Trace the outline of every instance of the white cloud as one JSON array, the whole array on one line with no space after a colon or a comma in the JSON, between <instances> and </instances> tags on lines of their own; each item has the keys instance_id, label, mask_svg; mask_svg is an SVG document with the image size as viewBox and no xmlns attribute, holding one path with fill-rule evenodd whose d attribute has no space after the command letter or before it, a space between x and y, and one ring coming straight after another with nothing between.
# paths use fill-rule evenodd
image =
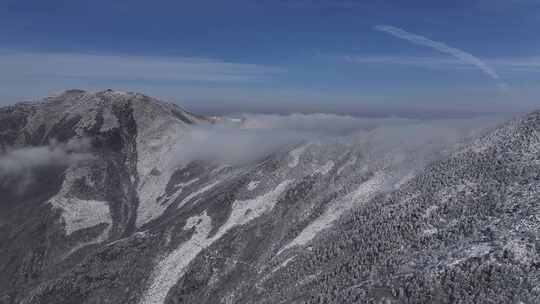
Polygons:
<instances>
[{"instance_id":1,"label":"white cloud","mask_svg":"<svg viewBox=\"0 0 540 304\"><path fill-rule=\"evenodd\" d=\"M178 164L186 164L195 160L214 161L231 165L239 165L259 160L273 153L280 151L285 151L303 142L309 141L328 142L337 142L341 140L349 144L356 142L363 143L367 137L372 151L377 151L376 147L386 151L390 149L397 149L406 150L409 145L430 145L440 142L444 143L456 141L459 136L464 136L470 131L482 126L491 126L494 122L498 122L500 118L451 119L441 120L420 120L400 118L392 118L378 119L329 114L306 114L272 115L246 114L242 116L242 122L224 123L206 126L196 126L183 138L178 142L173 150L176 154Z\"/></svg>"},{"instance_id":2,"label":"white cloud","mask_svg":"<svg viewBox=\"0 0 540 304\"><path fill-rule=\"evenodd\" d=\"M25 173L34 168L42 166L59 165L67 165L90 158L90 154L85 152L89 147L89 141L85 139L72 140L67 143L58 143L53 141L47 146L26 147L11 149L0 155L0 176L11 174Z\"/></svg>"},{"instance_id":3,"label":"white cloud","mask_svg":"<svg viewBox=\"0 0 540 304\"><path fill-rule=\"evenodd\" d=\"M414 44L431 48L440 52L448 54L464 62L475 66L491 78L494 79L501 88L505 88L507 85L500 81L500 77L494 69L493 69L481 60L473 55L469 53L459 49L451 47L442 42L434 41L422 36L408 32L402 29L386 25L378 25L373 28L378 31L386 33L400 39L406 40Z\"/></svg>"},{"instance_id":4,"label":"white cloud","mask_svg":"<svg viewBox=\"0 0 540 304\"><path fill-rule=\"evenodd\" d=\"M352 63L366 65L398 65L433 69L450 70L477 69L473 66L456 58L438 57L401 56L355 55L346 55L341 58L346 61ZM534 56L532 57L500 58L485 60L486 64L495 68L500 72L508 73L513 72L536 72L540 71L540 56Z\"/></svg>"},{"instance_id":5,"label":"white cloud","mask_svg":"<svg viewBox=\"0 0 540 304\"><path fill-rule=\"evenodd\" d=\"M498 59L490 61L492 65L509 72L540 72L540 55L535 57L514 58Z\"/></svg>"},{"instance_id":6,"label":"white cloud","mask_svg":"<svg viewBox=\"0 0 540 304\"><path fill-rule=\"evenodd\" d=\"M458 59L452 58L430 57L399 56L354 56L348 55L343 57L347 62L359 64L389 65L398 65L416 67L445 70L468 69L473 69L474 67Z\"/></svg>"},{"instance_id":7,"label":"white cloud","mask_svg":"<svg viewBox=\"0 0 540 304\"><path fill-rule=\"evenodd\" d=\"M89 79L123 81L143 80L149 81L190 82L208 82L231 83L260 81L277 75L285 71L281 68L255 64L235 63L212 59L185 57L157 57L135 56L105 55L66 53L31 53L9 52L0 52L0 79L10 80L17 79L36 79L50 80L50 78L59 79Z\"/></svg>"},{"instance_id":8,"label":"white cloud","mask_svg":"<svg viewBox=\"0 0 540 304\"><path fill-rule=\"evenodd\" d=\"M174 150L177 156L177 164L186 164L192 161L213 161L230 165L239 165L249 163L257 160L303 141L313 138L310 134L293 131L277 132L270 130L264 130L244 129L234 126L215 125L213 126L198 126L193 128L188 135L176 144Z\"/></svg>"},{"instance_id":9,"label":"white cloud","mask_svg":"<svg viewBox=\"0 0 540 304\"><path fill-rule=\"evenodd\" d=\"M303 132L330 135L345 135L360 130L372 129L383 124L390 125L410 123L416 120L401 118L361 118L352 116L323 113L305 114L297 113L293 113L288 115L252 114L246 114L242 115L244 120L242 127L248 129L261 129L284 130L294 130L298 132Z\"/></svg>"},{"instance_id":10,"label":"white cloud","mask_svg":"<svg viewBox=\"0 0 540 304\"><path fill-rule=\"evenodd\" d=\"M284 151L302 142L317 140L334 139L338 137L350 135L360 131L372 130L382 125L390 126L410 124L417 121L412 119L396 118L380 119L364 118L342 115L318 113L312 114L302 114L295 113L288 115L258 114L240 114L241 121L231 120L212 125L202 126L194 126L186 137L182 138L173 149L178 156L177 163L185 164L195 160L214 161L231 165L244 164L258 160L278 151Z\"/></svg>"}]
</instances>

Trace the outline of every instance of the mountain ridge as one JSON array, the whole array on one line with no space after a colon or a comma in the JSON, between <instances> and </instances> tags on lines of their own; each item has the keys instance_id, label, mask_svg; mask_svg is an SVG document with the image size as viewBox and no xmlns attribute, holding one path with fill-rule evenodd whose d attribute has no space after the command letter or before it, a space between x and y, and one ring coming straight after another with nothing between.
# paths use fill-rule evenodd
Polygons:
<instances>
[{"instance_id":1,"label":"mountain ridge","mask_svg":"<svg viewBox=\"0 0 540 304\"><path fill-rule=\"evenodd\" d=\"M236 166L200 161L178 165L172 152L195 124L214 124L213 120L173 111L178 108L137 93L106 91L91 93L71 90L40 105L0 109L0 140L3 150L48 145L53 137L64 143L87 137L90 146L80 145L81 150L94 156L74 162L51 164L14 177L0 176L0 192L5 194L0 224L0 271L0 303L300 303L451 303L457 301L465 303L511 303L535 303L540 297L538 287L540 219L536 217L540 192L540 110L515 119L458 148L435 145L429 140L379 148L377 133L358 139L353 137L327 142L304 142L286 151L276 152L260 160ZM21 192L13 187L29 176L34 178Z\"/></svg>"}]
</instances>

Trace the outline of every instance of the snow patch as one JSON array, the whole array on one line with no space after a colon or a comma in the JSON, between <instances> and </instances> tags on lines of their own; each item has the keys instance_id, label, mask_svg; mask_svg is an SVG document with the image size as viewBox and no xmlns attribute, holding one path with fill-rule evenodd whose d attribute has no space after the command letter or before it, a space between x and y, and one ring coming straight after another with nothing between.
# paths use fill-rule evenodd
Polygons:
<instances>
[{"instance_id":1,"label":"snow patch","mask_svg":"<svg viewBox=\"0 0 540 304\"><path fill-rule=\"evenodd\" d=\"M384 174L378 173L369 180L361 184L356 190L342 198L330 204L322 215L309 224L306 228L304 228L296 238L280 250L277 254L278 255L286 250L296 246L301 246L308 243L319 233L325 229L329 228L343 213L368 200L377 193L385 188L386 178Z\"/></svg>"},{"instance_id":2,"label":"snow patch","mask_svg":"<svg viewBox=\"0 0 540 304\"><path fill-rule=\"evenodd\" d=\"M530 264L535 260L536 256L536 251L533 244L529 244L530 247L527 246L527 244L518 240L512 240L506 244L504 248L512 253L514 260L520 263L525 265Z\"/></svg>"},{"instance_id":3,"label":"snow patch","mask_svg":"<svg viewBox=\"0 0 540 304\"><path fill-rule=\"evenodd\" d=\"M193 199L201 194L206 192L213 188L216 185L222 181L219 181L219 180L205 186L194 192L193 192L187 196L181 201L177 207L178 208L180 208Z\"/></svg>"},{"instance_id":4,"label":"snow patch","mask_svg":"<svg viewBox=\"0 0 540 304\"><path fill-rule=\"evenodd\" d=\"M326 164L319 168L314 171L314 174L318 174L325 175L329 173L332 169L334 166L334 162L330 160Z\"/></svg>"},{"instance_id":5,"label":"snow patch","mask_svg":"<svg viewBox=\"0 0 540 304\"><path fill-rule=\"evenodd\" d=\"M296 256L292 256L284 261L279 265L272 270L271 273L275 273L276 271L285 267L296 258Z\"/></svg>"},{"instance_id":6,"label":"snow patch","mask_svg":"<svg viewBox=\"0 0 540 304\"><path fill-rule=\"evenodd\" d=\"M246 200L238 200L233 203L231 215L226 223L221 227L220 232L222 229L224 233L237 225L242 225L246 223L268 211L273 209L279 196L293 180L286 180L281 183L273 190L265 194L255 198Z\"/></svg>"},{"instance_id":7,"label":"snow patch","mask_svg":"<svg viewBox=\"0 0 540 304\"><path fill-rule=\"evenodd\" d=\"M141 121L137 121L137 125L140 132L137 137L137 171L139 176L138 193L140 202L135 226L139 227L152 220L160 216L168 206L167 204L162 204L157 200L165 191L167 185L171 177L177 168L175 166L176 154L174 153L176 144L181 141L183 135L186 131L185 126L173 120L161 118L167 116L142 108L134 107L134 112L140 112L149 111L149 114L141 113L133 115L136 117L147 116Z\"/></svg>"},{"instance_id":8,"label":"snow patch","mask_svg":"<svg viewBox=\"0 0 540 304\"><path fill-rule=\"evenodd\" d=\"M187 221L184 230L195 229L195 232L189 240L183 243L160 261L154 270L152 277L152 283L141 299L140 304L159 304L164 303L167 293L185 273L187 267L196 257L202 250L208 247L223 236L228 231L237 226L243 225L273 209L279 196L291 182L291 180L286 180L280 184L273 190L256 198L248 200L236 201L233 203L231 215L227 221L218 231L214 236L209 238L209 234L212 229L211 218L207 216L206 211L200 215L192 217Z\"/></svg>"},{"instance_id":9,"label":"snow patch","mask_svg":"<svg viewBox=\"0 0 540 304\"><path fill-rule=\"evenodd\" d=\"M469 181L465 181L464 183L449 187L444 188L438 191L437 190L436 196L440 202L444 203L448 202L451 198L456 197L458 193L464 192L464 195L468 196L472 194L475 189L477 188L478 184L474 182Z\"/></svg>"},{"instance_id":10,"label":"snow patch","mask_svg":"<svg viewBox=\"0 0 540 304\"><path fill-rule=\"evenodd\" d=\"M303 145L289 152L289 156L291 157L290 163L289 161L288 165L290 168L294 168L298 166L300 159L301 156L306 149L307 147L307 145Z\"/></svg>"},{"instance_id":11,"label":"snow patch","mask_svg":"<svg viewBox=\"0 0 540 304\"><path fill-rule=\"evenodd\" d=\"M160 203L167 202L173 203L183 192L185 187L187 187L195 183L199 180L199 178L195 178L193 179L183 183L179 183L175 185L176 191L171 195L167 195L163 196L160 200Z\"/></svg>"},{"instance_id":12,"label":"snow patch","mask_svg":"<svg viewBox=\"0 0 540 304\"><path fill-rule=\"evenodd\" d=\"M454 266L459 264L465 261L470 258L485 256L485 255L489 254L492 248L490 245L483 243L479 244L477 244L472 246L465 251L465 257L458 259L456 259L448 264L450 266Z\"/></svg>"},{"instance_id":13,"label":"snow patch","mask_svg":"<svg viewBox=\"0 0 540 304\"><path fill-rule=\"evenodd\" d=\"M108 105L104 110L102 115L103 119L103 121L102 125L100 129L100 132L106 132L115 128L119 128L119 125L117 117L113 114L112 109L110 105Z\"/></svg>"},{"instance_id":14,"label":"snow patch","mask_svg":"<svg viewBox=\"0 0 540 304\"><path fill-rule=\"evenodd\" d=\"M81 136L84 135L84 130L88 129L95 125L96 123L97 109L93 108L95 109L89 109L89 111L85 113L84 114L79 121L75 127L75 130L77 134Z\"/></svg>"},{"instance_id":15,"label":"snow patch","mask_svg":"<svg viewBox=\"0 0 540 304\"><path fill-rule=\"evenodd\" d=\"M404 176L397 182L394 184L394 188L397 189L401 188L404 185L416 176L415 171L411 171Z\"/></svg>"},{"instance_id":16,"label":"snow patch","mask_svg":"<svg viewBox=\"0 0 540 304\"><path fill-rule=\"evenodd\" d=\"M436 205L432 205L427 208L422 216L424 218L429 218L433 213L434 212L438 209L438 206Z\"/></svg>"},{"instance_id":17,"label":"snow patch","mask_svg":"<svg viewBox=\"0 0 540 304\"><path fill-rule=\"evenodd\" d=\"M426 229L422 231L422 235L425 236L430 236L435 234L438 233L438 229L436 228L428 228L430 229Z\"/></svg>"},{"instance_id":18,"label":"snow patch","mask_svg":"<svg viewBox=\"0 0 540 304\"><path fill-rule=\"evenodd\" d=\"M192 260L207 246L207 239L212 227L211 218L207 215L205 210L203 214L189 218L183 230L196 229L190 240L183 243L176 249L169 254L158 263L153 272L150 286L141 299L140 303L151 304L165 303L164 302L168 292L184 274L187 267Z\"/></svg>"},{"instance_id":19,"label":"snow patch","mask_svg":"<svg viewBox=\"0 0 540 304\"><path fill-rule=\"evenodd\" d=\"M357 157L355 156L354 156L350 158L337 170L337 175L340 175L346 168L350 166L354 166L355 165L357 161Z\"/></svg>"},{"instance_id":20,"label":"snow patch","mask_svg":"<svg viewBox=\"0 0 540 304\"><path fill-rule=\"evenodd\" d=\"M104 223L109 225L104 232L99 236L97 241L104 241L108 236L109 231L112 225L112 219L110 213L108 202L93 200L85 200L75 197L69 193L76 180L87 177L89 173L88 168L78 167L73 167L68 169L61 189L61 190L47 202L55 208L61 209L66 235L70 235L74 232L83 229L92 227Z\"/></svg>"},{"instance_id":21,"label":"snow patch","mask_svg":"<svg viewBox=\"0 0 540 304\"><path fill-rule=\"evenodd\" d=\"M289 258L288 258L280 264L272 269L269 273L266 273L255 285L256 288L261 290L265 290L260 284L265 282L266 281L277 271L285 267L296 258L296 255ZM259 272L260 273L262 270L259 271Z\"/></svg>"},{"instance_id":22,"label":"snow patch","mask_svg":"<svg viewBox=\"0 0 540 304\"><path fill-rule=\"evenodd\" d=\"M252 191L259 185L260 181L252 181L248 183L247 188L248 191Z\"/></svg>"},{"instance_id":23,"label":"snow patch","mask_svg":"<svg viewBox=\"0 0 540 304\"><path fill-rule=\"evenodd\" d=\"M139 227L161 215L169 205L158 202L158 198L164 194L166 187L178 164L178 147L185 143L190 131L190 125L177 118L172 112L183 110L172 105L149 100L145 96L138 94L130 94L133 112L133 116L137 125L137 136L136 140L137 154L137 170L139 181L137 190L140 202L135 226ZM181 112L193 122L200 121L185 112Z\"/></svg>"}]
</instances>

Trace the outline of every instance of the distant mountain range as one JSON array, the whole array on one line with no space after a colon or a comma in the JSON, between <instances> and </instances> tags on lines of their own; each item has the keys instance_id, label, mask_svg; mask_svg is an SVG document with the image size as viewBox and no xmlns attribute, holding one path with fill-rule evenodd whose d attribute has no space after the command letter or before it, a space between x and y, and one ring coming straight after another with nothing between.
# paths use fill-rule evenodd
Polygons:
<instances>
[{"instance_id":1,"label":"distant mountain range","mask_svg":"<svg viewBox=\"0 0 540 304\"><path fill-rule=\"evenodd\" d=\"M303 141L255 160L230 165L198 158L180 165L173 149L190 143L185 139L195 127L224 123L222 118L200 116L144 95L109 90L96 93L72 90L38 103L21 103L0 109L0 303L131 303L135 304L194 303L540 303L540 110L523 116L449 147L401 142L406 149L377 149L367 141ZM227 123L239 127L244 121L236 120Z\"/></svg>"}]
</instances>

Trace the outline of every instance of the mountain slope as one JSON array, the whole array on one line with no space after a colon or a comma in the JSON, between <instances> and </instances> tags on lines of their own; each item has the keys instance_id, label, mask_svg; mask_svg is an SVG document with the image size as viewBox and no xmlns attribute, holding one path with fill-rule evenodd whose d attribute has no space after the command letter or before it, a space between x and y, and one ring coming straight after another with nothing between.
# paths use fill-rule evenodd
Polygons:
<instances>
[{"instance_id":1,"label":"mountain slope","mask_svg":"<svg viewBox=\"0 0 540 304\"><path fill-rule=\"evenodd\" d=\"M49 145L48 151L62 151L63 160L0 174L0 191L4 197L0 226L0 271L0 303L436 303L538 303L538 208L540 184L540 111L510 122L469 143L449 146L436 138L379 145L386 134L373 132L343 139L307 142L254 161L231 166L203 160L179 165L174 145L185 145L193 127L215 122L140 94L106 91L93 94L80 91L70 91L39 104L20 104L0 110L0 141L2 149L27 153L29 147Z\"/></svg>"},{"instance_id":2,"label":"mountain slope","mask_svg":"<svg viewBox=\"0 0 540 304\"><path fill-rule=\"evenodd\" d=\"M31 169L25 168L3 177L1 191L3 198L2 211L2 232L3 240L2 261L7 275L2 277L3 290L17 291L20 286L29 287L43 275L47 275L48 266L56 265L78 249L108 239L116 239L130 235L141 225L163 210L155 201L147 198L157 195L150 190L167 182L147 168L160 168L159 154L164 147L159 145L160 141L167 141L170 136L162 130L183 131L187 125L204 120L170 104L164 104L144 95L107 91L91 94L76 89L36 104L26 103L4 108L0 112L1 131L0 142L3 149L15 149L12 154L32 153L24 147L50 147L41 152L47 156L53 151L70 149L63 156L73 155L72 150L85 150L80 155L90 156L76 162L52 161ZM54 142L69 143L59 148ZM141 203L140 196L148 203ZM52 268L53 276L57 270Z\"/></svg>"}]
</instances>

